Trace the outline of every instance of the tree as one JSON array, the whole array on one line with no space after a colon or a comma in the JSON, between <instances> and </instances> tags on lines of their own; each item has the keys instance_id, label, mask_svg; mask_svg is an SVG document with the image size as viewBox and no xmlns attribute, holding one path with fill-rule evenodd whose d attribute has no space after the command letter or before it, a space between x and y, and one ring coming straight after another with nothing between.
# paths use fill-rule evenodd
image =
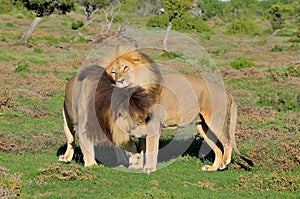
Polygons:
<instances>
[{"instance_id":1,"label":"tree","mask_svg":"<svg viewBox=\"0 0 300 199\"><path fill-rule=\"evenodd\" d=\"M20 3L28 10L36 16L27 30L23 35L21 39L22 44L27 44L27 40L30 36L34 30L35 28L44 16L48 16L52 14L55 10L62 14L67 14L65 13L69 12L74 9L74 0L15 0L15 4Z\"/></svg>"},{"instance_id":2,"label":"tree","mask_svg":"<svg viewBox=\"0 0 300 199\"><path fill-rule=\"evenodd\" d=\"M105 25L104 32L105 30L108 34L109 33L111 32L111 28L114 21L114 19L116 16L115 9L120 9L121 5L120 3L119 5L113 6L115 5L111 5L109 9L108 7L109 10L104 9L105 19Z\"/></svg>"},{"instance_id":3,"label":"tree","mask_svg":"<svg viewBox=\"0 0 300 199\"><path fill-rule=\"evenodd\" d=\"M165 11L165 13L168 17L168 24L166 34L163 41L163 47L166 52L167 50L167 41L170 30L171 32L172 26L172 21L173 19L182 17L187 11L191 9L192 6L194 1L192 0L165 0L163 4Z\"/></svg>"},{"instance_id":4,"label":"tree","mask_svg":"<svg viewBox=\"0 0 300 199\"><path fill-rule=\"evenodd\" d=\"M93 19L95 14L101 9L105 7L105 6L109 4L109 1L105 0L77 0L77 1L80 5L84 7L84 8L86 19L85 25L87 26L91 23Z\"/></svg>"},{"instance_id":5,"label":"tree","mask_svg":"<svg viewBox=\"0 0 300 199\"><path fill-rule=\"evenodd\" d=\"M270 10L269 13L270 14L269 17L270 21L273 31L273 33L267 38L267 42L268 42L274 37L275 37L278 32L284 27L285 21L284 22L282 7L281 9L280 5L275 4L273 5L272 5Z\"/></svg>"},{"instance_id":6,"label":"tree","mask_svg":"<svg viewBox=\"0 0 300 199\"><path fill-rule=\"evenodd\" d=\"M197 5L199 9L200 9L202 13L201 14L201 18L205 20L209 19L215 16L222 16L223 14L223 3L225 3L218 0L197 0Z\"/></svg>"},{"instance_id":7,"label":"tree","mask_svg":"<svg viewBox=\"0 0 300 199\"><path fill-rule=\"evenodd\" d=\"M99 37L94 41L92 42L98 43L103 41L108 37L109 37L114 34L111 30L112 26L113 23L115 18L118 13L119 10L120 12L121 5L120 1L112 0L114 1L109 1L112 2L108 5L110 6L105 6L103 9L103 11L105 15L105 22L103 30ZM119 31L121 31L122 27L121 25L119 28ZM116 9L118 10L116 13Z\"/></svg>"},{"instance_id":8,"label":"tree","mask_svg":"<svg viewBox=\"0 0 300 199\"><path fill-rule=\"evenodd\" d=\"M136 13L143 16L147 16L151 14L158 14L161 8L162 8L162 4L161 0L139 0L139 5L136 11L134 12Z\"/></svg>"}]
</instances>

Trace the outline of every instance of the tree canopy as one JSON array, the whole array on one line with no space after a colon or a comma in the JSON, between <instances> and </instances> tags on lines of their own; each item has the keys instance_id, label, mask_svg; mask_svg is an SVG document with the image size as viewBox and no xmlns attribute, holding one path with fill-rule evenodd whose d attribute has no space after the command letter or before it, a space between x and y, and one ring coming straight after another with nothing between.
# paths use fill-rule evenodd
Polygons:
<instances>
[{"instance_id":1,"label":"tree canopy","mask_svg":"<svg viewBox=\"0 0 300 199\"><path fill-rule=\"evenodd\" d=\"M15 2L19 2L26 8L38 17L42 17L51 15L55 10L56 10L61 13L64 14L71 11L73 8L74 10L74 0L15 0Z\"/></svg>"},{"instance_id":2,"label":"tree canopy","mask_svg":"<svg viewBox=\"0 0 300 199\"><path fill-rule=\"evenodd\" d=\"M67 14L65 13L69 12L74 9L74 0L14 0L15 3L18 4L20 3L22 5L27 9L33 14L37 17L33 20L31 24L27 30L23 35L21 38L21 42L26 45L28 39L32 33L39 22L41 21L42 17L51 15L55 10L62 14Z\"/></svg>"},{"instance_id":3,"label":"tree canopy","mask_svg":"<svg viewBox=\"0 0 300 199\"><path fill-rule=\"evenodd\" d=\"M165 11L165 12L169 18L169 21L171 21L175 18L179 17L179 18L189 10L190 10L193 3L193 0L165 0L163 3L163 4Z\"/></svg>"}]
</instances>

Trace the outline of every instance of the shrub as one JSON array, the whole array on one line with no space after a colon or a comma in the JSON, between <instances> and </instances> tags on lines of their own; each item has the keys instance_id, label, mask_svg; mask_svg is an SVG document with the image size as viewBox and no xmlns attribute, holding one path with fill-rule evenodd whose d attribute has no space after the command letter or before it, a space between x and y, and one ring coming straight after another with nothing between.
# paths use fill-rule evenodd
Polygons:
<instances>
[{"instance_id":1,"label":"shrub","mask_svg":"<svg viewBox=\"0 0 300 199\"><path fill-rule=\"evenodd\" d=\"M168 17L165 15L155 15L153 16L148 18L146 25L148 27L156 27L163 28L163 29L167 28L168 22Z\"/></svg>"},{"instance_id":2,"label":"shrub","mask_svg":"<svg viewBox=\"0 0 300 199\"><path fill-rule=\"evenodd\" d=\"M114 18L113 23L122 22L124 22L124 19L120 16L116 15ZM108 16L108 20L110 21L112 17L110 16Z\"/></svg>"},{"instance_id":3,"label":"shrub","mask_svg":"<svg viewBox=\"0 0 300 199\"><path fill-rule=\"evenodd\" d=\"M291 51L298 51L300 50L300 46L297 44L292 44L288 46L284 46L276 44L275 44L273 48L272 47L271 52L276 52Z\"/></svg>"},{"instance_id":4,"label":"shrub","mask_svg":"<svg viewBox=\"0 0 300 199\"><path fill-rule=\"evenodd\" d=\"M72 22L72 26L71 24L73 30L75 30L83 26L85 24L80 20L75 21L77 22Z\"/></svg>"},{"instance_id":5,"label":"shrub","mask_svg":"<svg viewBox=\"0 0 300 199\"><path fill-rule=\"evenodd\" d=\"M227 28L226 33L229 34L243 34L250 35L259 34L258 28L252 21L248 20L234 20Z\"/></svg>"},{"instance_id":6,"label":"shrub","mask_svg":"<svg viewBox=\"0 0 300 199\"><path fill-rule=\"evenodd\" d=\"M276 44L275 44L273 48L272 47L271 52L280 52L284 51L284 48L286 47Z\"/></svg>"},{"instance_id":7,"label":"shrub","mask_svg":"<svg viewBox=\"0 0 300 199\"><path fill-rule=\"evenodd\" d=\"M292 30L286 28L281 30L277 33L277 36L288 37L292 37L296 35L296 32Z\"/></svg>"},{"instance_id":8,"label":"shrub","mask_svg":"<svg viewBox=\"0 0 300 199\"><path fill-rule=\"evenodd\" d=\"M239 57L235 59L235 60L230 63L230 66L235 69L239 69L246 68L254 67L256 65L247 57L241 56L243 57Z\"/></svg>"},{"instance_id":9,"label":"shrub","mask_svg":"<svg viewBox=\"0 0 300 199\"><path fill-rule=\"evenodd\" d=\"M29 71L29 67L28 63L27 63L24 61L19 61L21 62L17 63L17 69L16 67L14 71L20 73L24 72L28 72Z\"/></svg>"},{"instance_id":10,"label":"shrub","mask_svg":"<svg viewBox=\"0 0 300 199\"><path fill-rule=\"evenodd\" d=\"M290 42L300 42L300 28L298 28L297 32L295 34L296 36L288 40Z\"/></svg>"},{"instance_id":11,"label":"shrub","mask_svg":"<svg viewBox=\"0 0 300 199\"><path fill-rule=\"evenodd\" d=\"M34 53L42 54L41 53L43 52L41 48L35 47L34 49Z\"/></svg>"},{"instance_id":12,"label":"shrub","mask_svg":"<svg viewBox=\"0 0 300 199\"><path fill-rule=\"evenodd\" d=\"M300 51L300 46L297 44L292 44L288 46L288 50L294 51L298 52L296 51Z\"/></svg>"},{"instance_id":13,"label":"shrub","mask_svg":"<svg viewBox=\"0 0 300 199\"><path fill-rule=\"evenodd\" d=\"M172 21L174 31L175 30L194 31L199 33L203 32L207 32L211 31L211 29L201 18L192 16L189 14L185 15L180 18L177 18Z\"/></svg>"},{"instance_id":14,"label":"shrub","mask_svg":"<svg viewBox=\"0 0 300 199\"><path fill-rule=\"evenodd\" d=\"M12 22L8 22L7 24L6 22L6 27L14 27L14 24Z\"/></svg>"},{"instance_id":15,"label":"shrub","mask_svg":"<svg viewBox=\"0 0 300 199\"><path fill-rule=\"evenodd\" d=\"M182 31L195 31L200 33L202 32L206 32L211 31L211 29L203 20L198 17L191 16L190 14L186 14L179 18L176 18L172 20L172 28L173 30ZM152 27L167 28L168 22L168 17L165 15L156 15L154 16L149 18L146 25L148 26L146 27Z\"/></svg>"}]
</instances>

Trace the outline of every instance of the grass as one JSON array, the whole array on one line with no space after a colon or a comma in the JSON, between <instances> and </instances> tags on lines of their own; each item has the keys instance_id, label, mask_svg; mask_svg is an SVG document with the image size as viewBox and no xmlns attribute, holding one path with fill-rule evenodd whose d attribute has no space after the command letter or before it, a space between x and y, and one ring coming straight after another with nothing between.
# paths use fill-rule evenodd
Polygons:
<instances>
[{"instance_id":1,"label":"grass","mask_svg":"<svg viewBox=\"0 0 300 199\"><path fill-rule=\"evenodd\" d=\"M10 168L9 174L18 172L23 169L21 186L22 194L22 198L42 197L45 198L57 198L66 197L66 192L69 192L67 197L71 198L80 196L82 197L121 198L125 197L130 198L142 197L151 198L193 198L199 196L213 198L226 197L224 198L233 197L248 198L249 194L256 197L264 198L271 196L276 198L283 197L293 197L293 193L285 192L268 191L274 185L263 182L261 186L266 191L257 190L253 189L250 193L242 188L243 181L247 177L256 182L256 174L251 173L241 170L230 170L223 172L216 172L210 173L199 171L200 167L196 165L197 158L188 157L180 158L169 166L150 175L129 173L124 172L102 166L91 168L85 168L80 165L68 164L48 164L56 161L56 157L49 153L38 154L29 152L22 155L10 154L1 154L1 159L10 160L9 164L4 162L4 166ZM267 175L261 175L263 180L269 178ZM79 189L74 189L74 187L82 187ZM290 174L284 174L288 178ZM271 182L276 183L275 179ZM296 182L292 182L294 186ZM274 178L278 177L277 174Z\"/></svg>"},{"instance_id":2,"label":"grass","mask_svg":"<svg viewBox=\"0 0 300 199\"><path fill-rule=\"evenodd\" d=\"M234 152L233 161L224 172L202 172L201 167L205 164L212 164L208 159L201 160L194 156L200 153L193 148L194 153L167 163L159 163L157 171L149 175L129 172L125 169L112 169L100 164L96 167L86 168L80 163L73 161L69 164L58 164L56 154L59 148L64 144L66 139L63 133L63 123L61 111L63 103L65 84L70 77L76 74L80 65L93 46L85 41L73 41L80 30L86 35L96 36L103 22L98 19L94 20L91 26L72 30L71 25L73 21L84 20L84 16L76 12L65 16L53 15L42 21L30 39L28 47L20 45L19 38L32 20L23 15L21 19L15 14L0 15L0 24L3 28L0 32L0 64L1 68L0 85L0 198L2 193L18 195L22 198L168 198L284 198L300 198L300 162L299 151L300 113L299 68L285 60L296 60L300 48L287 42L294 34L287 32L270 44L262 43L263 38L255 38L248 36L236 36L224 34L225 26L215 26L215 34L207 36L194 33L189 34L209 52L216 62L226 86L235 98L239 109L237 137L238 147L243 154L248 154L254 161L256 166L249 172L242 168L243 163ZM171 53L166 56L153 56L156 61L176 63L179 71L185 73L195 70ZM238 57L247 57L255 64L241 69L230 69L230 64ZM121 8L122 19L128 19L126 13L135 9L137 0ZM147 21L133 14L129 14L130 23L141 26ZM174 130L164 131L161 141L166 142L173 138ZM281 52L270 52L275 45L288 46ZM207 60L202 60L202 64L210 65Z\"/></svg>"}]
</instances>

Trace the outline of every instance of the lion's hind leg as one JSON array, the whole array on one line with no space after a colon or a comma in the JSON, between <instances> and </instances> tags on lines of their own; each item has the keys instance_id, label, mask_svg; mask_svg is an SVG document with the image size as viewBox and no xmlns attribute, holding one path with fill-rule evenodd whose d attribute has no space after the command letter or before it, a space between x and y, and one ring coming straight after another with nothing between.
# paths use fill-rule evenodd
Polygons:
<instances>
[{"instance_id":1,"label":"lion's hind leg","mask_svg":"<svg viewBox=\"0 0 300 199\"><path fill-rule=\"evenodd\" d=\"M73 158L75 145L74 134L72 133L71 132L68 126L65 114L65 110L63 110L64 126L64 130L67 140L67 149L64 155L59 156L58 162L71 162L72 158Z\"/></svg>"},{"instance_id":2,"label":"lion's hind leg","mask_svg":"<svg viewBox=\"0 0 300 199\"><path fill-rule=\"evenodd\" d=\"M212 166L208 165L204 165L202 168L203 171L215 171L219 169L220 169L222 163L223 155L221 148L218 145L220 144L217 138L209 129L210 128L205 128L205 124L204 126L200 124L201 125L197 125L198 132L199 132L209 146L214 152L215 154L215 158L214 162ZM207 135L208 133L209 135L209 136ZM205 129L207 130L204 130Z\"/></svg>"},{"instance_id":3,"label":"lion's hind leg","mask_svg":"<svg viewBox=\"0 0 300 199\"><path fill-rule=\"evenodd\" d=\"M224 153L223 157L222 164L223 169L225 169L228 164L230 164L232 155L232 153L235 143L235 137L237 118L237 107L235 102L230 94L228 94L228 98L227 107L229 107L227 111L226 120L223 127L223 141L222 143L224 147ZM227 125L225 124L229 124L229 128Z\"/></svg>"},{"instance_id":4,"label":"lion's hind leg","mask_svg":"<svg viewBox=\"0 0 300 199\"><path fill-rule=\"evenodd\" d=\"M227 166L227 165L231 163L232 150L233 150L231 145L229 144L224 144L222 143L224 147L224 152L222 162L220 166L219 170L224 170Z\"/></svg>"}]
</instances>

